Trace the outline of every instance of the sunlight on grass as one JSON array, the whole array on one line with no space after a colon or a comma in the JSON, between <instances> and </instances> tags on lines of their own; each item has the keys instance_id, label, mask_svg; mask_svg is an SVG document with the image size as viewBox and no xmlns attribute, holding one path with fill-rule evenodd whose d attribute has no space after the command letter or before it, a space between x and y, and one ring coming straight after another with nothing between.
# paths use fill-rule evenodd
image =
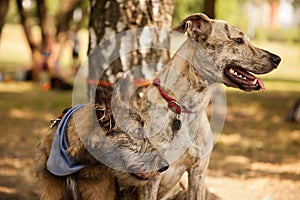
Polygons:
<instances>
[{"instance_id":1,"label":"sunlight on grass","mask_svg":"<svg viewBox=\"0 0 300 200\"><path fill-rule=\"evenodd\" d=\"M219 138L218 142L228 145L235 145L233 144L240 143L242 139L242 138L240 134L231 134L229 135L225 134L221 134L221 136Z\"/></svg>"},{"instance_id":2,"label":"sunlight on grass","mask_svg":"<svg viewBox=\"0 0 300 200\"><path fill-rule=\"evenodd\" d=\"M253 170L259 171L263 171L271 173L279 173L277 174L284 173L293 173L295 172L300 175L300 161L293 163L287 163L283 165L275 165L271 163L267 163L257 162L251 164L250 168Z\"/></svg>"},{"instance_id":3,"label":"sunlight on grass","mask_svg":"<svg viewBox=\"0 0 300 200\"><path fill-rule=\"evenodd\" d=\"M247 164L250 163L250 159L244 156L237 156L232 155L230 156L225 157L224 162L229 163L243 164Z\"/></svg>"},{"instance_id":4,"label":"sunlight on grass","mask_svg":"<svg viewBox=\"0 0 300 200\"><path fill-rule=\"evenodd\" d=\"M31 119L33 118L32 113L31 113L27 111L23 111L19 109L11 109L9 113L9 116L13 118L26 119Z\"/></svg>"},{"instance_id":5,"label":"sunlight on grass","mask_svg":"<svg viewBox=\"0 0 300 200\"><path fill-rule=\"evenodd\" d=\"M0 83L0 92L5 92L18 93L22 93L27 92L33 89L34 85L33 83L25 82L10 82L8 83Z\"/></svg>"}]
</instances>

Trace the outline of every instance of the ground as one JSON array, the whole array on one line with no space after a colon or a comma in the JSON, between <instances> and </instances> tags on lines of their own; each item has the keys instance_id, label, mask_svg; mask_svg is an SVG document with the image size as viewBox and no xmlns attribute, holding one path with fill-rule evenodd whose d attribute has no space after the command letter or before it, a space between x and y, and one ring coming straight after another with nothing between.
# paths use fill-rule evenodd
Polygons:
<instances>
[{"instance_id":1,"label":"ground","mask_svg":"<svg viewBox=\"0 0 300 200\"><path fill-rule=\"evenodd\" d=\"M286 200L294 200L300 197L300 148L300 134L299 125L285 122L286 112L295 99L299 98L299 92L281 92L273 91L261 93L245 93L229 90L227 94L228 105L225 126L214 148L209 168L207 183L210 190L224 199L232 200L237 199L254 200L259 199ZM40 137L48 131L50 119L55 117L66 107L71 106L71 92L49 91L45 93L38 84L18 82L10 83L0 83L0 119L1 123L0 142L0 199L37 199L33 176L33 152Z\"/></svg>"},{"instance_id":2,"label":"ground","mask_svg":"<svg viewBox=\"0 0 300 200\"><path fill-rule=\"evenodd\" d=\"M280 55L283 59L282 63L277 70L268 75L262 76L267 92L244 93L235 89L226 89L227 99L227 109L225 125L220 136L217 141L212 154L207 180L208 189L225 200L296 200L300 198L300 125L286 122L285 118L293 103L300 98L300 50L299 46L283 43L279 44L269 43L258 43L258 44ZM12 81L0 83L0 173L0 199L18 199L33 200L38 199L35 186L33 169L34 165L33 158L35 147L40 137L48 132L50 119L55 117L66 107L72 105L72 92L50 91L43 91L40 83L28 83ZM4 52L5 43L3 39L0 48L0 71L11 69L17 69L16 65L11 63L15 57L8 53L16 47L7 48ZM4 54L9 54L8 62L4 61Z\"/></svg>"}]
</instances>

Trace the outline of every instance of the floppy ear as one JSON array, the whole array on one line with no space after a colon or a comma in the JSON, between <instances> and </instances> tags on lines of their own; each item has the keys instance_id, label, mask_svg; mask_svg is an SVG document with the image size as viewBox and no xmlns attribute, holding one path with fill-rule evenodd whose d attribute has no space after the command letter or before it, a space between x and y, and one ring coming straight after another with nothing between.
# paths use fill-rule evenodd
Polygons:
<instances>
[{"instance_id":1,"label":"floppy ear","mask_svg":"<svg viewBox=\"0 0 300 200\"><path fill-rule=\"evenodd\" d=\"M182 33L187 33L188 36L193 39L197 41L204 40L206 40L210 34L212 29L212 23L211 25L212 20L208 18L205 14L200 13L196 13L196 14L191 15L182 20L182 22L171 30L176 31Z\"/></svg>"}]
</instances>

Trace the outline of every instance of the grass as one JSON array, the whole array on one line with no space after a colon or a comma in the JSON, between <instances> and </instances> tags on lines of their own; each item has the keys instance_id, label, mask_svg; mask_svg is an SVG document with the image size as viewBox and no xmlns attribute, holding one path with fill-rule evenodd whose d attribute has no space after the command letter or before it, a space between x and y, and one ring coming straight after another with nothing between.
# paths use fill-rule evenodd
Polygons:
<instances>
[{"instance_id":1,"label":"grass","mask_svg":"<svg viewBox=\"0 0 300 200\"><path fill-rule=\"evenodd\" d=\"M33 180L33 168L34 164L33 159L33 153L36 145L40 137L48 131L50 119L54 118L66 107L71 106L71 92L66 92L52 91L44 92L38 84L18 82L12 82L10 83L0 83L0 119L1 123L0 142L0 199L38 199L38 198L35 192Z\"/></svg>"},{"instance_id":2,"label":"grass","mask_svg":"<svg viewBox=\"0 0 300 200\"><path fill-rule=\"evenodd\" d=\"M224 145L228 147L227 151L235 152L239 155L243 155L254 161L259 161L277 163L282 163L290 161L296 162L299 155L300 135L299 124L293 124L286 121L287 114L295 101L299 96L299 92L289 92L269 91L271 92L248 94L244 94L237 92L228 92L227 95L228 104L226 122L222 135L223 134L227 136L234 134L241 134L241 139L230 145ZM220 147L224 147L221 138Z\"/></svg>"}]
</instances>

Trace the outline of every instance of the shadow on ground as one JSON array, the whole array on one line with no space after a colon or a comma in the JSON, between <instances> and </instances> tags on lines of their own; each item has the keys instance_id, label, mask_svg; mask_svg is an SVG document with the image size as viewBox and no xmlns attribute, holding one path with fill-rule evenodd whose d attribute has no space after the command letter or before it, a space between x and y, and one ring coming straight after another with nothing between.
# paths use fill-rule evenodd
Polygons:
<instances>
[{"instance_id":1,"label":"shadow on ground","mask_svg":"<svg viewBox=\"0 0 300 200\"><path fill-rule=\"evenodd\" d=\"M238 192L247 194L246 188L249 187L249 198L247 196L243 199L256 199L251 197L251 191L261 192L255 187L262 187L256 182L267 184L272 192L273 187L279 189L275 191L285 191L282 195L282 199L288 199L287 192L296 195L300 190L300 174L299 170L300 144L300 135L299 124L286 123L285 118L291 106L300 96L300 92L279 92L251 93L233 92L229 90L227 94L228 105L225 125L222 133L214 149L209 169L208 185L216 190L216 195L226 198L226 192L238 196ZM40 137L48 131L50 119L56 116L66 107L71 106L71 92L50 91L46 92L42 91L39 85L27 83L12 83L6 84L0 83L0 119L1 123L0 142L0 199L38 199L35 187L33 169L34 165L33 156L35 147ZM281 192L277 192L273 199L280 199ZM240 186L242 191L236 191Z\"/></svg>"}]
</instances>

